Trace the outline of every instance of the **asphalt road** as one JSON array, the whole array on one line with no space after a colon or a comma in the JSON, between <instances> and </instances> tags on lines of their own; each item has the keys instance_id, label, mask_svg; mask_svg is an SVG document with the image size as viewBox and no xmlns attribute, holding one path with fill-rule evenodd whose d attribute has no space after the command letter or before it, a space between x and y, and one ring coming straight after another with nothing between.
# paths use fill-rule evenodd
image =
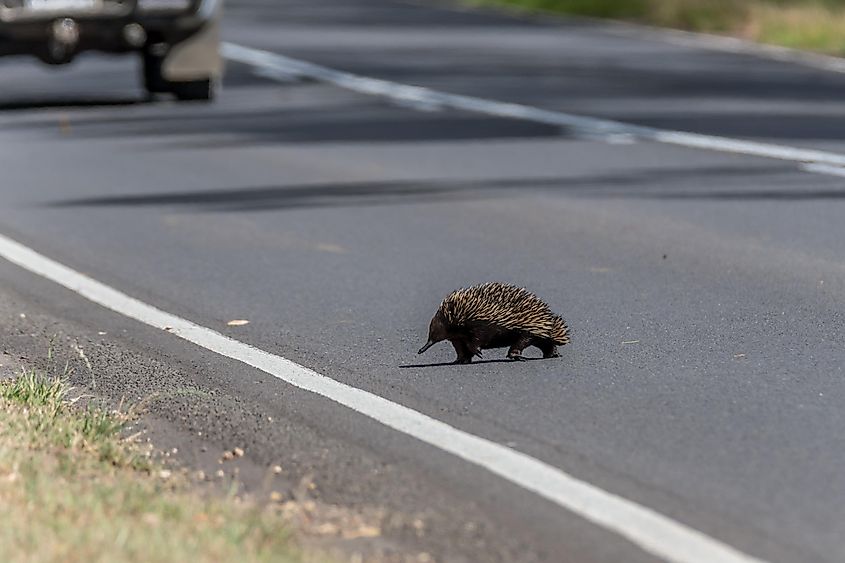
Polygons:
<instances>
[{"instance_id":1,"label":"asphalt road","mask_svg":"<svg viewBox=\"0 0 845 563\"><path fill-rule=\"evenodd\" d=\"M26 59L0 60L0 190L0 232L139 299L553 465L577 477L655 510L751 555L773 561L841 561L845 556L845 443L843 202L845 178L805 172L794 162L640 142L612 143L555 126L458 111L425 112L316 82L280 83L243 64L230 64L222 97L213 106L142 101L135 61L91 56L66 69L46 69ZM226 40L373 77L452 92L644 125L845 153L845 75L746 54L725 52L635 29L447 10L385 0L249 1L228 6ZM427 532L415 535L399 524L387 540L414 543L444 560L647 561L652 557L634 545L496 477L315 396L107 312L3 262L0 275L7 292L38 314L42 331L82 335L103 373L99 389L115 396L173 388L208 390L208 400L163 402L156 415L184 436L201 432L216 444L242 442L257 467L284 457L296 473L316 472L325 500L381 504L408 515L424 514ZM525 285L547 300L574 328L574 340L558 360L452 366L448 343L417 356L436 305L453 288L491 279ZM229 319L249 319L247 327L226 328ZM3 348L26 347L8 334Z\"/></svg>"}]
</instances>

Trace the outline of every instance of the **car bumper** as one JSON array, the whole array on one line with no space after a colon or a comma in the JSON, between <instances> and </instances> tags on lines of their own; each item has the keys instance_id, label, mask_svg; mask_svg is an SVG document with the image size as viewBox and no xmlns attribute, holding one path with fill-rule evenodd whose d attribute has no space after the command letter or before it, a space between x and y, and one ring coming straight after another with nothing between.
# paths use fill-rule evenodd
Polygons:
<instances>
[{"instance_id":1,"label":"car bumper","mask_svg":"<svg viewBox=\"0 0 845 563\"><path fill-rule=\"evenodd\" d=\"M88 9L42 10L29 10L3 7L4 0L0 0L0 55L33 54L48 62L66 62L79 52L91 50L107 52L124 52L140 50L157 43L173 45L183 41L199 31L217 15L218 0L190 0L187 6L182 10L142 9L143 0L103 1L95 8Z\"/></svg>"}]
</instances>

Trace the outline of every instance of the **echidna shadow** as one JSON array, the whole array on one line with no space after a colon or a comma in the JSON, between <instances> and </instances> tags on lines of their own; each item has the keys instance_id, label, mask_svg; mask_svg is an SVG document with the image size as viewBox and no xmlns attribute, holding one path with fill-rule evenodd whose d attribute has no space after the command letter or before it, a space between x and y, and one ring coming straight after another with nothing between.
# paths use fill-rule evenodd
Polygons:
<instances>
[{"instance_id":1,"label":"echidna shadow","mask_svg":"<svg viewBox=\"0 0 845 563\"><path fill-rule=\"evenodd\" d=\"M570 331L564 320L558 315L552 312L548 305L528 290L509 284L492 282L454 291L443 300L430 323L428 342L417 352L421 354L438 342L449 340L457 353L456 364L470 364L474 356L482 357L482 350L495 348L508 347L507 359L523 360L522 353L528 346L535 346L541 350L544 358L559 357L557 347L570 343Z\"/></svg>"}]
</instances>

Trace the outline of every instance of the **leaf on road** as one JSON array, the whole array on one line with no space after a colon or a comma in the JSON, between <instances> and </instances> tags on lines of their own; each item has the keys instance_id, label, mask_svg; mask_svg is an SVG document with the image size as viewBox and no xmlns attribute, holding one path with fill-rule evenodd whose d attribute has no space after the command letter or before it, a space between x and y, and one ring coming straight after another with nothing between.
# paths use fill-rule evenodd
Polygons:
<instances>
[{"instance_id":1,"label":"leaf on road","mask_svg":"<svg viewBox=\"0 0 845 563\"><path fill-rule=\"evenodd\" d=\"M342 534L344 539L373 538L381 535L381 531L379 527L368 525L361 525L358 529L346 530Z\"/></svg>"},{"instance_id":2,"label":"leaf on road","mask_svg":"<svg viewBox=\"0 0 845 563\"><path fill-rule=\"evenodd\" d=\"M344 248L338 245L329 243L318 243L315 248L321 251L333 253L340 254L347 252Z\"/></svg>"},{"instance_id":3,"label":"leaf on road","mask_svg":"<svg viewBox=\"0 0 845 563\"><path fill-rule=\"evenodd\" d=\"M244 319L236 319L228 322L227 323L228 326L241 326L249 324L249 321Z\"/></svg>"}]
</instances>

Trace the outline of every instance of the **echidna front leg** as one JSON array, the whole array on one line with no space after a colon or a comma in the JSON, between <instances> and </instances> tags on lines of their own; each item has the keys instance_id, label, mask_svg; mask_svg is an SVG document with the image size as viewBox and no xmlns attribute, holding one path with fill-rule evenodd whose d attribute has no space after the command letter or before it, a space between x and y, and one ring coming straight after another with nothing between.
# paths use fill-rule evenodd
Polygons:
<instances>
[{"instance_id":1,"label":"echidna front leg","mask_svg":"<svg viewBox=\"0 0 845 563\"><path fill-rule=\"evenodd\" d=\"M522 356L522 351L531 344L532 338L529 336L520 336L511 346L507 354L507 358L514 360L525 360Z\"/></svg>"},{"instance_id":2,"label":"echidna front leg","mask_svg":"<svg viewBox=\"0 0 845 563\"><path fill-rule=\"evenodd\" d=\"M468 345L464 340L460 339L449 340L455 349L457 356L456 360L453 362L456 364L468 364L472 362L473 354Z\"/></svg>"}]
</instances>

